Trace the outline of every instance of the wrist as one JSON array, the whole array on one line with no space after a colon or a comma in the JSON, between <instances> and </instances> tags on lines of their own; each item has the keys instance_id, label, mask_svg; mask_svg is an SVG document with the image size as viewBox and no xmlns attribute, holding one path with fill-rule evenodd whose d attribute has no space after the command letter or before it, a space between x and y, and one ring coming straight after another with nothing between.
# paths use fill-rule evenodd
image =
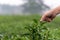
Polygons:
<instances>
[{"instance_id":1,"label":"wrist","mask_svg":"<svg viewBox=\"0 0 60 40\"><path fill-rule=\"evenodd\" d=\"M56 11L56 15L60 14L60 8L57 8Z\"/></svg>"},{"instance_id":2,"label":"wrist","mask_svg":"<svg viewBox=\"0 0 60 40\"><path fill-rule=\"evenodd\" d=\"M60 10L59 9L56 13L56 15L60 14Z\"/></svg>"},{"instance_id":3,"label":"wrist","mask_svg":"<svg viewBox=\"0 0 60 40\"><path fill-rule=\"evenodd\" d=\"M53 9L53 13L57 15L60 14L60 6L57 7Z\"/></svg>"},{"instance_id":4,"label":"wrist","mask_svg":"<svg viewBox=\"0 0 60 40\"><path fill-rule=\"evenodd\" d=\"M56 15L60 14L60 13L56 13Z\"/></svg>"}]
</instances>

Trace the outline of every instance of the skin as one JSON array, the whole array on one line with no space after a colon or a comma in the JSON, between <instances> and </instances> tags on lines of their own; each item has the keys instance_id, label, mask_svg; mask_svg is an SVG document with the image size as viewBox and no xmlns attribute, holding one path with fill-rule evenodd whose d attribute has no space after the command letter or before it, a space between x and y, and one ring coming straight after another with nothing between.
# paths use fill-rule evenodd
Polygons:
<instances>
[{"instance_id":1,"label":"skin","mask_svg":"<svg viewBox=\"0 0 60 40\"><path fill-rule=\"evenodd\" d=\"M44 13L40 20L41 21L51 22L56 16L57 15L60 13L60 6L57 7Z\"/></svg>"}]
</instances>

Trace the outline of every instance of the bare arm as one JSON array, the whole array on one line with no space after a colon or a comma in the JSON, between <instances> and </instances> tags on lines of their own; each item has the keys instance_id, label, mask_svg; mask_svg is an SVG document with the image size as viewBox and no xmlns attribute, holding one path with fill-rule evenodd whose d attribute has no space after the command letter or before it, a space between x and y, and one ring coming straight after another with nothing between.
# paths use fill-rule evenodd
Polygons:
<instances>
[{"instance_id":1,"label":"bare arm","mask_svg":"<svg viewBox=\"0 0 60 40\"><path fill-rule=\"evenodd\" d=\"M51 10L50 10L45 13L44 14L41 19L40 21L44 21L51 22L56 16L57 15L60 13L60 6L59 6L55 8Z\"/></svg>"}]
</instances>

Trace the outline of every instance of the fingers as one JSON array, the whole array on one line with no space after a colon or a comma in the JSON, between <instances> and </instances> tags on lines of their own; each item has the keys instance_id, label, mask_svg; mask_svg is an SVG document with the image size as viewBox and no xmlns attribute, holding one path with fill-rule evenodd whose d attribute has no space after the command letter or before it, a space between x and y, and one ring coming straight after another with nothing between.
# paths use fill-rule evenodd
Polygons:
<instances>
[{"instance_id":1,"label":"fingers","mask_svg":"<svg viewBox=\"0 0 60 40\"><path fill-rule=\"evenodd\" d=\"M51 18L52 21L56 16L57 15L53 15Z\"/></svg>"},{"instance_id":2,"label":"fingers","mask_svg":"<svg viewBox=\"0 0 60 40\"><path fill-rule=\"evenodd\" d=\"M45 21L46 20L45 16L41 16L43 17L39 20L41 21Z\"/></svg>"},{"instance_id":3,"label":"fingers","mask_svg":"<svg viewBox=\"0 0 60 40\"><path fill-rule=\"evenodd\" d=\"M41 19L40 21L43 21L50 22L57 16L54 14L44 14Z\"/></svg>"},{"instance_id":4,"label":"fingers","mask_svg":"<svg viewBox=\"0 0 60 40\"><path fill-rule=\"evenodd\" d=\"M46 21L46 19L47 18L43 17L39 20L42 22Z\"/></svg>"},{"instance_id":5,"label":"fingers","mask_svg":"<svg viewBox=\"0 0 60 40\"><path fill-rule=\"evenodd\" d=\"M47 22L51 22L52 20L49 18L46 19Z\"/></svg>"},{"instance_id":6,"label":"fingers","mask_svg":"<svg viewBox=\"0 0 60 40\"><path fill-rule=\"evenodd\" d=\"M41 21L51 22L53 18L51 17L53 16L48 17L50 16L45 15L44 14L40 20Z\"/></svg>"},{"instance_id":7,"label":"fingers","mask_svg":"<svg viewBox=\"0 0 60 40\"><path fill-rule=\"evenodd\" d=\"M46 17L40 19L42 20L39 21L43 21L49 22L53 21L49 18L44 18Z\"/></svg>"}]
</instances>

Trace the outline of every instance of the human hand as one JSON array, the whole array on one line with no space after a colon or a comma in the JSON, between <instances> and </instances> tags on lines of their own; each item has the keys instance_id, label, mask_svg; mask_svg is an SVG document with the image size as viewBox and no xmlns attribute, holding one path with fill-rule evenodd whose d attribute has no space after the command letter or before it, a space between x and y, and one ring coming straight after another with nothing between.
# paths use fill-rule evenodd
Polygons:
<instances>
[{"instance_id":1,"label":"human hand","mask_svg":"<svg viewBox=\"0 0 60 40\"><path fill-rule=\"evenodd\" d=\"M45 13L44 14L41 18L40 21L43 21L50 22L55 18L57 14L52 12L53 11L49 11Z\"/></svg>"}]
</instances>

